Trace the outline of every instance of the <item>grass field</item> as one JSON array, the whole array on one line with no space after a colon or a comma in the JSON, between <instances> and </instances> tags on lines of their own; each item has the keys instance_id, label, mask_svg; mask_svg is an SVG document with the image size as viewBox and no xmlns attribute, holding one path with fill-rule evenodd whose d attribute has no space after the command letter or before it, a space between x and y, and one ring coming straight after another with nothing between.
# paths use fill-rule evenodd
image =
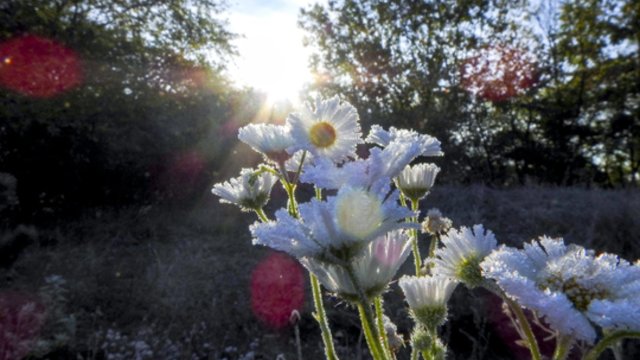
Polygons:
<instances>
[{"instance_id":1,"label":"grass field","mask_svg":"<svg viewBox=\"0 0 640 360\"><path fill-rule=\"evenodd\" d=\"M3 293L39 294L48 314L37 332L41 343L25 342L34 357L49 353L49 358L122 359L274 359L297 359L293 326L275 329L256 318L252 311L249 288L253 269L271 253L268 249L252 246L247 226L255 220L251 214L240 213L235 207L219 204L213 196L205 196L194 208L177 210L158 207L94 210L76 219L37 229L37 240L23 251L10 268L0 270ZM640 192L636 190L611 190L533 187L496 190L481 186L462 187L441 186L429 195L423 209L437 207L458 226L482 223L495 233L500 243L516 246L539 235L562 236L567 240L595 250L613 252L633 261L640 257ZM485 293L459 288L452 299L449 324L444 329L444 337L450 341L450 359L516 359L527 354L509 346L513 335L500 311L500 304ZM368 358L353 309L334 298L326 298L330 318L341 359ZM319 331L310 314L312 305L305 279L305 300L299 324L304 359L323 358ZM385 297L387 312L406 338L411 325L397 285L393 284ZM640 356L637 344L629 341L623 351L628 360ZM408 274L413 268L410 259L402 269ZM425 252L429 242L424 241L421 246ZM398 358L407 358L406 348Z\"/></svg>"}]
</instances>

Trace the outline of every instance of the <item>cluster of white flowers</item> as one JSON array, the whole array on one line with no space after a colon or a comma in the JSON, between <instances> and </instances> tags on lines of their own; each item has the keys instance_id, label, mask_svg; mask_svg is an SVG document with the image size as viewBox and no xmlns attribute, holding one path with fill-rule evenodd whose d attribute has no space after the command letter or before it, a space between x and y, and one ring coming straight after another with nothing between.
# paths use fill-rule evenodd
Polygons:
<instances>
[{"instance_id":1,"label":"cluster of white flowers","mask_svg":"<svg viewBox=\"0 0 640 360\"><path fill-rule=\"evenodd\" d=\"M318 100L300 112L289 115L284 125L250 124L239 130L239 139L264 156L265 163L254 169L243 169L238 177L214 186L213 193L221 197L221 202L236 204L246 211L255 211L261 219L250 226L253 243L285 252L299 260L313 275L314 296L321 291L318 281L329 291L358 306L373 359L390 359L398 346L389 346L391 336L378 345L374 344L396 328L382 312L380 295L386 290L401 266L413 251L417 276L403 276L399 282L416 324L411 337L412 349L426 358L445 358L446 347L438 336L438 327L446 321L448 301L459 282L470 288L485 287L501 296L518 316L517 323L534 360L542 359L537 343L521 306L538 313L559 335L557 354L569 353L562 347L577 341L593 344L598 337L597 325L607 334L619 331L633 332L640 337L640 263L631 264L610 253L596 256L594 252L575 245L566 246L561 240L543 237L520 250L499 245L494 234L482 226L452 228L452 222L436 209L429 210L420 227L420 203L430 192L440 171L438 165L427 163L411 164L420 156L442 156L439 140L410 130L374 126L364 139L356 108L334 96L328 100ZM273 220L262 209L269 201L271 189L279 180L289 197L286 207L275 211ZM299 205L294 194L299 182L313 185L317 197ZM320 322L328 358L336 360L326 319L322 315L315 318ZM431 237L431 246L423 268L418 243L418 228ZM360 144L368 146L368 155L361 158L356 150ZM375 304L379 328L375 330L371 307ZM323 314L321 297L313 299L319 314Z\"/></svg>"}]
</instances>

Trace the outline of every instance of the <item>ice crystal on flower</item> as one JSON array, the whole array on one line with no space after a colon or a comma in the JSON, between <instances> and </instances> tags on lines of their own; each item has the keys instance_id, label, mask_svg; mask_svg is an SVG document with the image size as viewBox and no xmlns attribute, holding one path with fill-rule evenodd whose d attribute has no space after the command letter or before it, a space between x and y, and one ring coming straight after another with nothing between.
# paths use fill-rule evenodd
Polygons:
<instances>
[{"instance_id":1,"label":"ice crystal on flower","mask_svg":"<svg viewBox=\"0 0 640 360\"><path fill-rule=\"evenodd\" d=\"M489 230L485 231L482 225L475 225L472 230L463 226L460 230L452 229L445 235L441 239L444 246L436 250L435 255L436 255L434 273L440 275L460 280L470 287L474 287L480 285L482 278L481 271L479 265L482 260L497 246L497 242L493 233Z\"/></svg>"},{"instance_id":2,"label":"ice crystal on flower","mask_svg":"<svg viewBox=\"0 0 640 360\"><path fill-rule=\"evenodd\" d=\"M239 177L231 179L223 183L215 184L211 192L220 197L220 202L239 205L243 210L260 209L265 206L269 199L270 193L273 186L277 180L277 176L267 172L262 172L252 169L242 169Z\"/></svg>"},{"instance_id":3,"label":"ice crystal on flower","mask_svg":"<svg viewBox=\"0 0 640 360\"><path fill-rule=\"evenodd\" d=\"M256 151L263 154L267 159L279 164L289 159L291 155L286 150L293 145L293 139L290 128L286 126L270 124L250 124L239 129L238 138Z\"/></svg>"},{"instance_id":4,"label":"ice crystal on flower","mask_svg":"<svg viewBox=\"0 0 640 360\"><path fill-rule=\"evenodd\" d=\"M291 154L298 150L307 150L315 156L328 158L338 163L355 156L356 145L362 143L359 119L356 109L347 102L341 102L337 96L327 100L316 100L315 109L309 105L299 113L290 114L286 121L292 132L294 143L288 150Z\"/></svg>"},{"instance_id":5,"label":"ice crystal on flower","mask_svg":"<svg viewBox=\"0 0 640 360\"><path fill-rule=\"evenodd\" d=\"M606 329L623 329L640 330L640 315L637 310L640 296L640 267L631 264L611 254L594 255L592 251L576 245L565 245L561 239L542 238L525 245L523 250L506 247L502 247L486 258L481 266L486 276L495 280L504 291L523 305L539 313L550 325L561 333L588 342L594 342L597 333L591 323L599 325Z\"/></svg>"}]
</instances>

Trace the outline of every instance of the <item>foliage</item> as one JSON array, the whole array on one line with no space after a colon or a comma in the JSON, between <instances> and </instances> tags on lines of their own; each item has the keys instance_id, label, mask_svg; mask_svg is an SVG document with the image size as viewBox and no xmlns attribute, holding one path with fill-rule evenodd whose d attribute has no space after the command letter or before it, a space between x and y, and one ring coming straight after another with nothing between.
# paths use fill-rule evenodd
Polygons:
<instances>
[{"instance_id":1,"label":"foliage","mask_svg":"<svg viewBox=\"0 0 640 360\"><path fill-rule=\"evenodd\" d=\"M300 24L308 32L307 41L317 49L311 64L318 77L312 87L324 95L341 93L362 111L365 125L379 120L386 124L429 132L442 140L449 160L442 165L453 181L480 181L499 184L541 182L560 184L591 183L607 186L638 184L640 114L638 110L638 20L640 9L635 1L568 1L546 0L535 5L524 2L458 0L446 5L437 1L410 2L341 0L308 7L301 12Z\"/></svg>"},{"instance_id":2,"label":"foliage","mask_svg":"<svg viewBox=\"0 0 640 360\"><path fill-rule=\"evenodd\" d=\"M233 105L253 96L229 92L229 81L221 75L224 63L234 52L229 42L235 36L227 31L224 22L213 16L224 10L222 2L209 0L191 1L105 1L101 0L61 1L8 1L0 5L0 39L5 44L12 40L39 39L34 50L23 45L28 53L23 58L35 65L51 66L50 73L17 85L31 87L63 84L70 65L77 64L80 82L59 92L22 91L5 87L0 90L0 144L0 167L17 178L22 209L30 213L82 205L155 201L167 197L188 198L203 190L209 181L211 164L224 139L217 135L224 119L230 118ZM7 56L0 70L7 78L13 69L21 69L13 57ZM58 70L52 63L57 56L71 58L65 63L68 69ZM50 55L38 48L47 46L55 50ZM31 70L28 62L22 70Z\"/></svg>"}]
</instances>

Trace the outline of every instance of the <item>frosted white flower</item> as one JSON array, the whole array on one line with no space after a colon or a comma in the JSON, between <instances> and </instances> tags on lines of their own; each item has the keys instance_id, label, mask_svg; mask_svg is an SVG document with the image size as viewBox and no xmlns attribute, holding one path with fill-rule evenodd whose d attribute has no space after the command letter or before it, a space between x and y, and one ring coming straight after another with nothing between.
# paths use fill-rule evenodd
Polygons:
<instances>
[{"instance_id":1,"label":"frosted white flower","mask_svg":"<svg viewBox=\"0 0 640 360\"><path fill-rule=\"evenodd\" d=\"M575 245L566 246L562 240L542 237L538 240L525 245L523 250L506 247L502 247L486 258L481 266L486 276L495 280L506 293L522 305L539 313L555 329L564 335L591 343L596 339L596 332L590 321L607 329L621 329L640 330L640 267L631 264L611 254L604 254L597 256L591 251Z\"/></svg>"},{"instance_id":2,"label":"frosted white flower","mask_svg":"<svg viewBox=\"0 0 640 360\"><path fill-rule=\"evenodd\" d=\"M397 272L399 268L405 261L411 252L410 238L403 230L397 230L388 233L367 245L361 253L354 257L350 262L358 285L369 299L382 294ZM346 269L342 266L334 264L329 264L313 258L305 257L299 261L311 272L315 274L326 289L348 300L354 301L359 299L358 292Z\"/></svg>"},{"instance_id":3,"label":"frosted white flower","mask_svg":"<svg viewBox=\"0 0 640 360\"><path fill-rule=\"evenodd\" d=\"M338 163L350 157L355 157L356 145L362 143L359 119L356 109L347 102L340 102L338 96L324 101L316 99L315 110L308 106L299 113L290 114L286 121L291 130L295 142L289 149L290 154L300 150L306 150L319 157L326 157Z\"/></svg>"},{"instance_id":4,"label":"frosted white flower","mask_svg":"<svg viewBox=\"0 0 640 360\"><path fill-rule=\"evenodd\" d=\"M446 277L438 276L434 277L428 276L421 277L411 276L404 276L399 280L399 284L412 311L413 316L421 323L428 328L434 328L442 324L446 318L446 313L447 309L446 305L458 283L458 282Z\"/></svg>"},{"instance_id":5,"label":"frosted white flower","mask_svg":"<svg viewBox=\"0 0 640 360\"><path fill-rule=\"evenodd\" d=\"M438 209L434 208L428 211L425 219L421 225L423 233L433 234L432 235L444 233L450 229L452 225L452 221L448 218L443 216L441 212Z\"/></svg>"},{"instance_id":6,"label":"frosted white flower","mask_svg":"<svg viewBox=\"0 0 640 360\"><path fill-rule=\"evenodd\" d=\"M262 154L268 159L278 164L283 162L290 158L290 154L286 150L291 147L294 143L290 128L286 126L270 124L250 124L239 129L238 138L256 151Z\"/></svg>"},{"instance_id":7,"label":"frosted white flower","mask_svg":"<svg viewBox=\"0 0 640 360\"><path fill-rule=\"evenodd\" d=\"M296 257L311 256L330 262L333 257L348 261L371 241L392 230L418 226L403 221L405 217L412 216L412 212L398 205L397 200L397 193L387 196L388 188L373 189L369 191L361 188L345 187L339 190L337 196L328 197L326 201L312 200L299 206L300 219L294 219L283 209L276 212L277 221L268 223L256 223L250 227L255 244L265 245L288 253Z\"/></svg>"},{"instance_id":8,"label":"frosted white flower","mask_svg":"<svg viewBox=\"0 0 640 360\"><path fill-rule=\"evenodd\" d=\"M378 125L373 125L365 141L368 143L376 144L382 147L387 147L392 141L400 141L414 143L418 145L420 150L420 155L425 156L442 156L441 143L435 138L429 135L416 133L416 131L404 129L398 129L391 126L388 132Z\"/></svg>"},{"instance_id":9,"label":"frosted white flower","mask_svg":"<svg viewBox=\"0 0 640 360\"><path fill-rule=\"evenodd\" d=\"M474 225L473 230L463 226L460 230L452 229L445 235L441 239L443 246L435 251L436 258L434 261L435 265L434 270L435 274L452 278L464 282L466 286L473 287L478 286L482 281L482 273L479 265L482 261L491 251L497 247L497 242L493 233L489 230L485 231L482 225Z\"/></svg>"},{"instance_id":10,"label":"frosted white flower","mask_svg":"<svg viewBox=\"0 0 640 360\"><path fill-rule=\"evenodd\" d=\"M347 185L353 186L368 187L380 181L386 181L399 175L402 170L412 161L420 155L420 149L416 143L399 140L392 142L383 149L377 148L371 149L368 159L357 159L338 165L328 159L318 159L306 168L301 178L302 182L312 183L317 186L328 189L338 189Z\"/></svg>"},{"instance_id":11,"label":"frosted white flower","mask_svg":"<svg viewBox=\"0 0 640 360\"><path fill-rule=\"evenodd\" d=\"M260 172L253 169L246 168L241 170L240 176L221 183L215 184L211 192L220 197L220 203L226 203L235 204L239 206L244 210L260 209L265 206L269 199L271 190L278 179L277 176L267 172Z\"/></svg>"},{"instance_id":12,"label":"frosted white flower","mask_svg":"<svg viewBox=\"0 0 640 360\"><path fill-rule=\"evenodd\" d=\"M405 196L414 201L417 201L427 195L433 186L437 175L440 171L440 168L434 164L421 163L413 166L407 165L394 180L395 184L402 192Z\"/></svg>"}]
</instances>

